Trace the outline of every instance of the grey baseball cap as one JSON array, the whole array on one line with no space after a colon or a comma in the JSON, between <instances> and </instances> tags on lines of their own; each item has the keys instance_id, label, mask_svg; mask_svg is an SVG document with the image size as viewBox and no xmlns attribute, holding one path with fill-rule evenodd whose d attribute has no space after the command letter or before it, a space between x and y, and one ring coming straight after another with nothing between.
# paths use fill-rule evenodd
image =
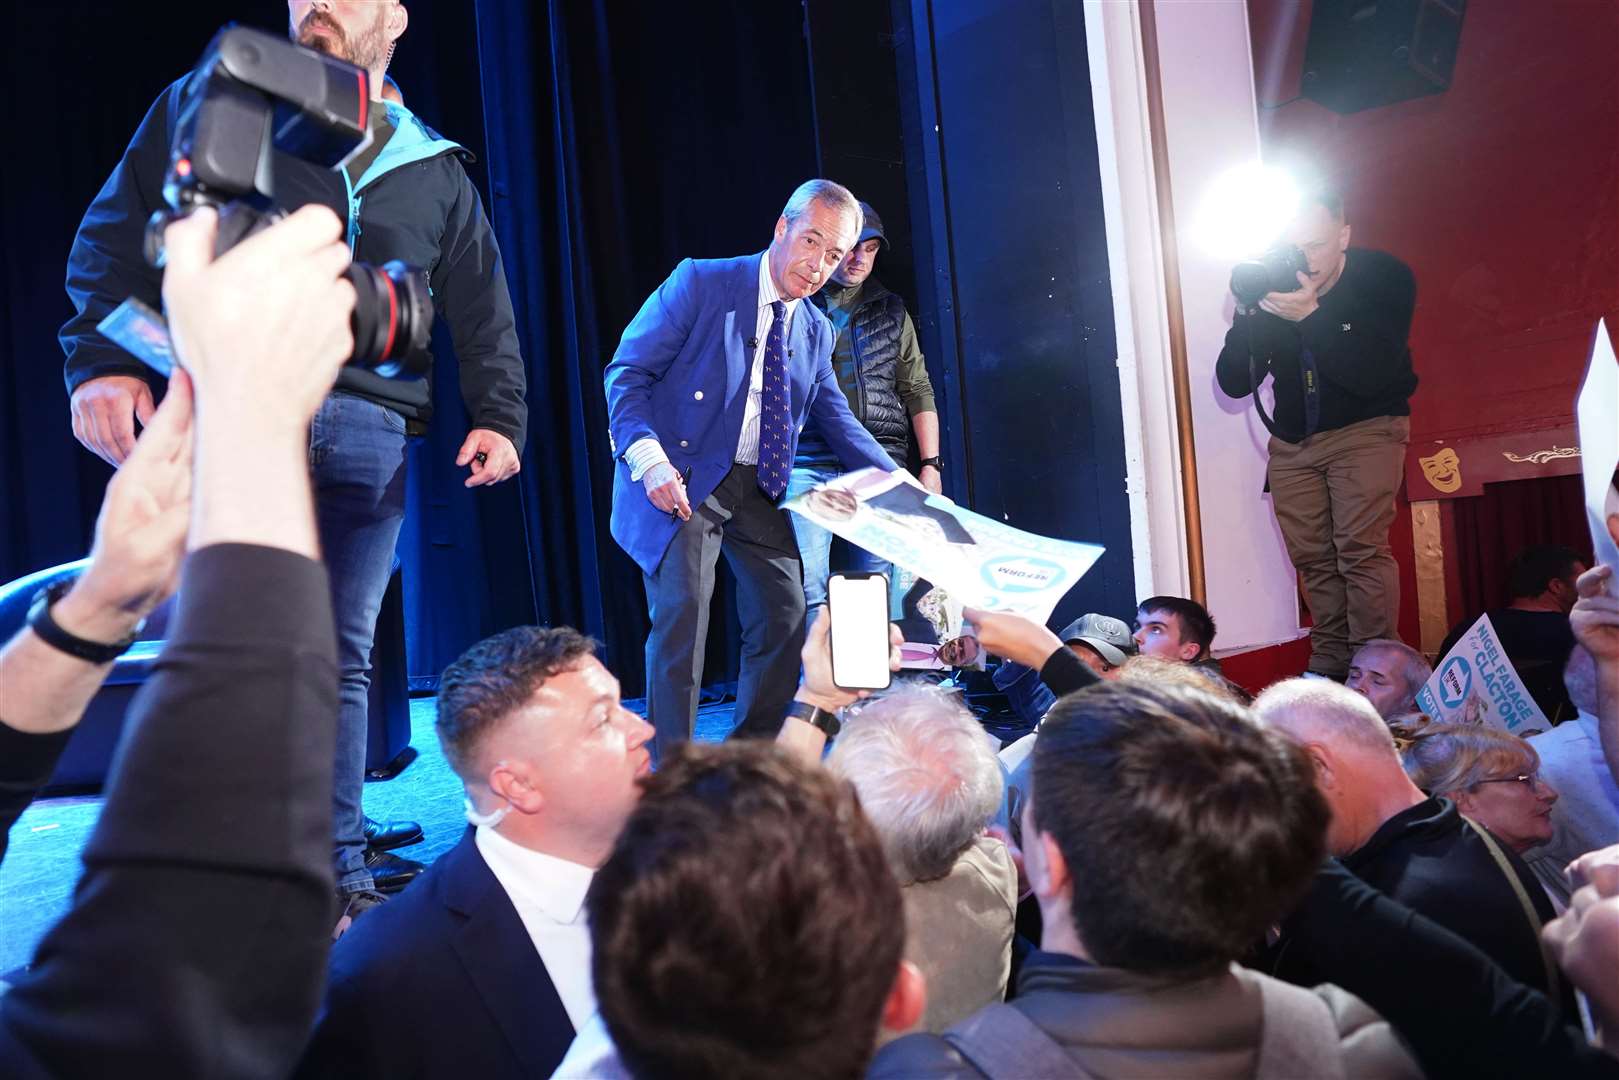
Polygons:
<instances>
[{"instance_id":1,"label":"grey baseball cap","mask_svg":"<svg viewBox=\"0 0 1619 1080\"><path fill-rule=\"evenodd\" d=\"M1078 641L1092 647L1110 664L1116 666L1124 664L1129 657L1138 651L1130 628L1121 620L1101 614L1091 613L1082 616L1067 626L1058 636L1066 644Z\"/></svg>"},{"instance_id":2,"label":"grey baseball cap","mask_svg":"<svg viewBox=\"0 0 1619 1080\"><path fill-rule=\"evenodd\" d=\"M881 248L885 250L890 246L885 234L881 218L869 204L863 201L858 202L863 215L864 222L862 230L856 243L862 243L874 237L881 241Z\"/></svg>"}]
</instances>

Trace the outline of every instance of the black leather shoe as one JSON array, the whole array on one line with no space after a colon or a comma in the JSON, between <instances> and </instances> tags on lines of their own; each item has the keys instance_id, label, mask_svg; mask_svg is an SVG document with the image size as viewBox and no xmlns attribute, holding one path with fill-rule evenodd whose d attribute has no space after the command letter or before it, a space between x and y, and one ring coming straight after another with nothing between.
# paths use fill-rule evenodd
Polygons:
<instances>
[{"instance_id":1,"label":"black leather shoe","mask_svg":"<svg viewBox=\"0 0 1619 1080\"><path fill-rule=\"evenodd\" d=\"M383 893L393 892L404 888L425 870L424 864L375 849L367 849L364 858L366 869L371 873L376 891Z\"/></svg>"},{"instance_id":2,"label":"black leather shoe","mask_svg":"<svg viewBox=\"0 0 1619 1080\"><path fill-rule=\"evenodd\" d=\"M367 848L385 851L408 846L421 842L425 836L419 824L409 821L397 821L379 822L366 816L363 833Z\"/></svg>"}]
</instances>

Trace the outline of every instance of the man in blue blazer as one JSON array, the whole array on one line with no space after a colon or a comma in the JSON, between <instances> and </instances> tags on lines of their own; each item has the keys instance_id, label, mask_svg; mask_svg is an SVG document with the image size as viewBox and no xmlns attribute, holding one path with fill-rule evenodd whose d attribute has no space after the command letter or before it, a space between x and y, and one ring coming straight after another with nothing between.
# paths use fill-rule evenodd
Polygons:
<instances>
[{"instance_id":1,"label":"man in blue blazer","mask_svg":"<svg viewBox=\"0 0 1619 1080\"><path fill-rule=\"evenodd\" d=\"M730 259L683 261L646 302L626 330L604 377L615 460L612 535L642 568L653 626L645 649L649 712L660 757L692 735L717 558L724 553L736 577L743 639L736 710L739 735L773 736L796 687L805 611L799 554L791 525L779 505L806 418L813 420L846 469L893 468L893 461L852 414L830 364L835 334L825 315L804 300L825 284L859 234L862 216L853 194L833 181L811 180L792 193L765 253Z\"/></svg>"}]
</instances>

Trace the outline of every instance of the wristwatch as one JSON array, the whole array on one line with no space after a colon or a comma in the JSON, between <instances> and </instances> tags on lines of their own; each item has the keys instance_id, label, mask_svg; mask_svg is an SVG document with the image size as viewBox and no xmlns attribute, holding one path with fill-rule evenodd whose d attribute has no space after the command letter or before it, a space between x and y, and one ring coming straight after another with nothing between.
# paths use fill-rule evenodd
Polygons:
<instances>
[{"instance_id":1,"label":"wristwatch","mask_svg":"<svg viewBox=\"0 0 1619 1080\"><path fill-rule=\"evenodd\" d=\"M796 700L790 703L786 713L787 717L799 719L821 730L829 739L835 738L841 729L841 723L836 713L828 711L807 702Z\"/></svg>"},{"instance_id":2,"label":"wristwatch","mask_svg":"<svg viewBox=\"0 0 1619 1080\"><path fill-rule=\"evenodd\" d=\"M923 468L931 466L942 471L942 459L937 456L921 459L919 463L919 467Z\"/></svg>"},{"instance_id":3,"label":"wristwatch","mask_svg":"<svg viewBox=\"0 0 1619 1080\"><path fill-rule=\"evenodd\" d=\"M125 639L111 644L90 641L68 632L55 622L50 613L50 608L69 591L77 579L69 577L59 579L38 591L32 599L28 617L28 624L40 639L57 649L84 661L97 665L109 663L129 650L138 639L145 620L136 626Z\"/></svg>"}]
</instances>

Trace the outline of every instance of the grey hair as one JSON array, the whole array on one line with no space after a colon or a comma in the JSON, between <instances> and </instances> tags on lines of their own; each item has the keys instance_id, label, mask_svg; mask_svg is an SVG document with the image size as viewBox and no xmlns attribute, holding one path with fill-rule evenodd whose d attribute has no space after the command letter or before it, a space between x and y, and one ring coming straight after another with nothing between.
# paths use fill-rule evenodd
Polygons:
<instances>
[{"instance_id":1,"label":"grey hair","mask_svg":"<svg viewBox=\"0 0 1619 1080\"><path fill-rule=\"evenodd\" d=\"M1571 652L1563 672L1564 685L1574 706L1588 715L1595 715L1597 711L1596 667L1594 657L1585 646L1577 644Z\"/></svg>"},{"instance_id":2,"label":"grey hair","mask_svg":"<svg viewBox=\"0 0 1619 1080\"><path fill-rule=\"evenodd\" d=\"M1482 781L1500 778L1505 774L1535 773L1540 765L1538 754L1532 745L1520 737L1482 725L1468 724L1433 724L1418 732L1402 755L1404 767L1414 783L1426 793L1448 796L1460 791L1470 791Z\"/></svg>"},{"instance_id":3,"label":"grey hair","mask_svg":"<svg viewBox=\"0 0 1619 1080\"><path fill-rule=\"evenodd\" d=\"M852 217L855 224L854 234L857 238L864 225L863 213L857 199L849 189L833 181L825 179L812 179L801 184L790 196L781 214L791 226L816 202Z\"/></svg>"},{"instance_id":4,"label":"grey hair","mask_svg":"<svg viewBox=\"0 0 1619 1080\"><path fill-rule=\"evenodd\" d=\"M1282 731L1298 742L1316 741L1332 745L1351 743L1374 753L1386 753L1392 763L1399 764L1393 736L1388 726L1367 698L1331 680L1316 678L1296 678L1280 682L1263 691L1254 702L1253 711L1262 724Z\"/></svg>"},{"instance_id":5,"label":"grey hair","mask_svg":"<svg viewBox=\"0 0 1619 1080\"><path fill-rule=\"evenodd\" d=\"M856 787L862 806L881 838L891 866L902 885L947 876L959 855L981 834L1003 798L1003 779L995 742L955 694L925 684L906 682L871 700L847 723L827 760L827 767Z\"/></svg>"},{"instance_id":6,"label":"grey hair","mask_svg":"<svg viewBox=\"0 0 1619 1080\"><path fill-rule=\"evenodd\" d=\"M1422 654L1404 642L1396 639L1372 639L1364 643L1356 653L1356 658L1367 649L1378 648L1394 653L1400 660L1399 672L1406 686L1404 696L1391 711L1390 719L1416 711L1415 699L1417 694L1429 680L1434 671Z\"/></svg>"}]
</instances>

